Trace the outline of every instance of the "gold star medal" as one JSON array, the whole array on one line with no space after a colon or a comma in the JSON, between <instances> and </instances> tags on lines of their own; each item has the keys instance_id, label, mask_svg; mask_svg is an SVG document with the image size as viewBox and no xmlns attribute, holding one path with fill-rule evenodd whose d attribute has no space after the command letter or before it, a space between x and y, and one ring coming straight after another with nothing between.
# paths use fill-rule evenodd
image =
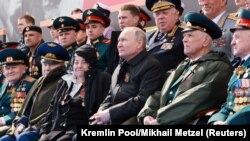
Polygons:
<instances>
[{"instance_id":1,"label":"gold star medal","mask_svg":"<svg viewBox=\"0 0 250 141\"><path fill-rule=\"evenodd\" d=\"M242 76L245 72L245 70L242 66L238 66L236 69L236 73L238 76Z\"/></svg>"}]
</instances>

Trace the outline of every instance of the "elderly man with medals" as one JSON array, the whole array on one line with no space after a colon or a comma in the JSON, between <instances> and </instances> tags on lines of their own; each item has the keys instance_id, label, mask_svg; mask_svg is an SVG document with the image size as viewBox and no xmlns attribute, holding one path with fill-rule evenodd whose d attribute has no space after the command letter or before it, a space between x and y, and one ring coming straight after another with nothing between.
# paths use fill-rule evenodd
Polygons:
<instances>
[{"instance_id":1,"label":"elderly man with medals","mask_svg":"<svg viewBox=\"0 0 250 141\"><path fill-rule=\"evenodd\" d=\"M1 107L0 114L0 136L4 135L7 130L9 129L11 124L19 110L20 110L23 103L26 97L26 95L32 86L35 81L35 79L26 75L26 68L28 65L28 56L26 55L21 51L17 49L13 49L9 48L5 49L0 52L0 60L3 71L3 75L4 75L6 80L3 83L0 88L0 109Z\"/></svg>"},{"instance_id":2,"label":"elderly man with medals","mask_svg":"<svg viewBox=\"0 0 250 141\"><path fill-rule=\"evenodd\" d=\"M250 36L250 11L244 9L240 9L237 23L235 27L230 30L233 34L233 39L231 43L233 50L233 54L238 57L242 60L240 64L235 70L232 76L228 86L228 95L226 103L222 106L221 110L210 118L208 122L209 124L218 125L239 125L250 124L250 105L249 107L250 99L250 48L249 44Z\"/></svg>"}]
</instances>

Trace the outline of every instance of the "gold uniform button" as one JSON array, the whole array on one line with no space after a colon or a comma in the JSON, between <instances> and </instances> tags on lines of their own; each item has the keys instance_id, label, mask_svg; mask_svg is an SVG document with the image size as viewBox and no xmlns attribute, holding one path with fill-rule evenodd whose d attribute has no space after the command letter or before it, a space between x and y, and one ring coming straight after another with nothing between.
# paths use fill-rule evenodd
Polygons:
<instances>
[{"instance_id":1,"label":"gold uniform button","mask_svg":"<svg viewBox=\"0 0 250 141\"><path fill-rule=\"evenodd\" d=\"M228 102L228 105L231 106L232 104L232 102Z\"/></svg>"}]
</instances>

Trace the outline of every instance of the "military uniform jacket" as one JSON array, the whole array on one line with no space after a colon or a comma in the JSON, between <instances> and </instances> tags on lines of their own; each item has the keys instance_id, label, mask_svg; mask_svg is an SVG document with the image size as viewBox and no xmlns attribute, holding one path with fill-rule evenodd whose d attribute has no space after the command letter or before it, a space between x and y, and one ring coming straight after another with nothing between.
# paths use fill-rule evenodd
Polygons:
<instances>
[{"instance_id":1,"label":"military uniform jacket","mask_svg":"<svg viewBox=\"0 0 250 141\"><path fill-rule=\"evenodd\" d=\"M152 33L148 35L147 42L148 40L147 50L149 53L156 57L157 60L159 61L163 68L164 72L166 72L177 67L179 63L185 59L183 41L182 43L183 37L183 36L181 32L183 29L179 27L179 22L177 22L177 23L173 29L168 33L161 38L159 39L157 39L159 35L160 34L161 34L159 30L157 30Z\"/></svg>"},{"instance_id":2,"label":"military uniform jacket","mask_svg":"<svg viewBox=\"0 0 250 141\"><path fill-rule=\"evenodd\" d=\"M179 124L190 124L194 121L197 114L202 111L211 109L220 106L220 104L224 102L226 98L227 84L229 80L232 73L231 65L227 58L225 54L221 54L217 53L211 51L207 54L203 56L196 61L190 64L188 71L184 75L183 73L185 69L188 65L190 61L189 59L184 60L177 68L176 70L172 72L166 81L161 91L156 92L154 95L150 96L143 108L138 115L138 120L142 123L145 116L151 116L157 119L157 123L162 124L172 125ZM177 80L181 77L183 77L182 81L178 84L176 84ZM176 87L176 89L172 89Z\"/></svg>"},{"instance_id":3,"label":"military uniform jacket","mask_svg":"<svg viewBox=\"0 0 250 141\"><path fill-rule=\"evenodd\" d=\"M28 75L36 79L37 79L42 76L42 71L41 58L42 57L38 56L36 52L37 52L37 48L43 43L44 43L44 41L43 39L37 47L34 54L32 56L32 52L30 50L27 54L27 55L29 58L29 64L27 72Z\"/></svg>"},{"instance_id":4,"label":"military uniform jacket","mask_svg":"<svg viewBox=\"0 0 250 141\"><path fill-rule=\"evenodd\" d=\"M17 125L20 124L24 125L26 127L31 126L32 128L36 128L40 129L41 127L42 120L45 116L49 107L49 104L51 100L56 89L57 83L60 78L61 80L61 76L65 74L66 72L66 68L65 66L61 66L57 68L56 68L49 73L46 77L40 77L34 84L28 94L21 109L18 113L15 119L12 124L12 128L8 131L10 135L11 134L14 134L14 131Z\"/></svg>"},{"instance_id":5,"label":"military uniform jacket","mask_svg":"<svg viewBox=\"0 0 250 141\"><path fill-rule=\"evenodd\" d=\"M249 85L250 79L250 58L248 58L244 63L236 68L229 82L228 87L228 95L227 100L222 106L221 110L210 118L208 122L210 124L211 124L216 121L220 120L221 121L225 121L230 125L239 125L250 124L250 108L249 104L250 100L250 83Z\"/></svg>"},{"instance_id":6,"label":"military uniform jacket","mask_svg":"<svg viewBox=\"0 0 250 141\"><path fill-rule=\"evenodd\" d=\"M109 88L111 80L110 76L106 73L100 72L96 72L96 74L91 75L91 78L85 80L85 94L83 98L77 95L72 98L66 99L62 104L62 100L67 96L64 94L69 94L71 87L73 83L68 79L60 80L53 98L51 102L50 107L47 114L40 131L42 133L49 133L52 131L65 131L72 130L76 133L76 125L85 125L89 124L89 117L96 113L101 103L107 95ZM69 74L68 76L64 75L63 77L68 78Z\"/></svg>"},{"instance_id":7,"label":"military uniform jacket","mask_svg":"<svg viewBox=\"0 0 250 141\"><path fill-rule=\"evenodd\" d=\"M1 117L4 117L6 125L10 125L14 119L17 113L20 109L25 98L28 92L32 86L35 81L36 80L26 75L23 75L21 79L14 84L14 86L7 86L9 85L8 82L3 83L0 90L0 106L1 108L0 113Z\"/></svg>"},{"instance_id":8,"label":"military uniform jacket","mask_svg":"<svg viewBox=\"0 0 250 141\"><path fill-rule=\"evenodd\" d=\"M97 50L98 64L98 69L102 71L105 71L107 69L108 59L109 57L113 57L111 56L109 56L109 52L110 40L105 38L102 36L99 37L93 41L92 42L93 47Z\"/></svg>"},{"instance_id":9,"label":"military uniform jacket","mask_svg":"<svg viewBox=\"0 0 250 141\"><path fill-rule=\"evenodd\" d=\"M217 24L221 29L222 31L222 35L219 39L215 39L213 42L212 48L214 51L218 51L226 53L229 59L232 60L233 58L233 56L231 48L232 33L230 32L230 28L234 27L236 23L236 17L231 14L225 13L224 13Z\"/></svg>"},{"instance_id":10,"label":"military uniform jacket","mask_svg":"<svg viewBox=\"0 0 250 141\"><path fill-rule=\"evenodd\" d=\"M120 124L132 117L137 115L143 106L150 94L153 94L154 91L159 90L162 85L163 72L161 66L157 60L152 56L147 53L146 50L144 50L136 56L134 58L127 62L127 70L124 79L118 80L119 76L115 70L112 76L111 91L102 104L99 109L99 111L102 110L109 109L112 124ZM119 89L116 91L114 86L118 86ZM117 81L113 81L117 78Z\"/></svg>"}]
</instances>

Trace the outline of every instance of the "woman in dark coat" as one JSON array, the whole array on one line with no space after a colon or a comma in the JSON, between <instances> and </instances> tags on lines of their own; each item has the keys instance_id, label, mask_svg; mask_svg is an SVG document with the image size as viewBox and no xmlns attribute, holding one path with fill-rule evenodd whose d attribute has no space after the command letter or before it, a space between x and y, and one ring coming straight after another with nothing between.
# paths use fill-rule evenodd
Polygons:
<instances>
[{"instance_id":1,"label":"woman in dark coat","mask_svg":"<svg viewBox=\"0 0 250 141\"><path fill-rule=\"evenodd\" d=\"M60 140L65 141L72 140L73 135L76 133L76 129L77 125L89 125L89 117L93 114L98 110L100 104L106 96L109 90L111 78L108 74L101 72L97 71L97 57L95 49L88 45L84 45L76 50L73 60L73 73L71 74L64 75L58 85L49 109L47 117L45 119L44 123L40 132L42 136L41 135L40 141L58 141Z\"/></svg>"}]
</instances>

